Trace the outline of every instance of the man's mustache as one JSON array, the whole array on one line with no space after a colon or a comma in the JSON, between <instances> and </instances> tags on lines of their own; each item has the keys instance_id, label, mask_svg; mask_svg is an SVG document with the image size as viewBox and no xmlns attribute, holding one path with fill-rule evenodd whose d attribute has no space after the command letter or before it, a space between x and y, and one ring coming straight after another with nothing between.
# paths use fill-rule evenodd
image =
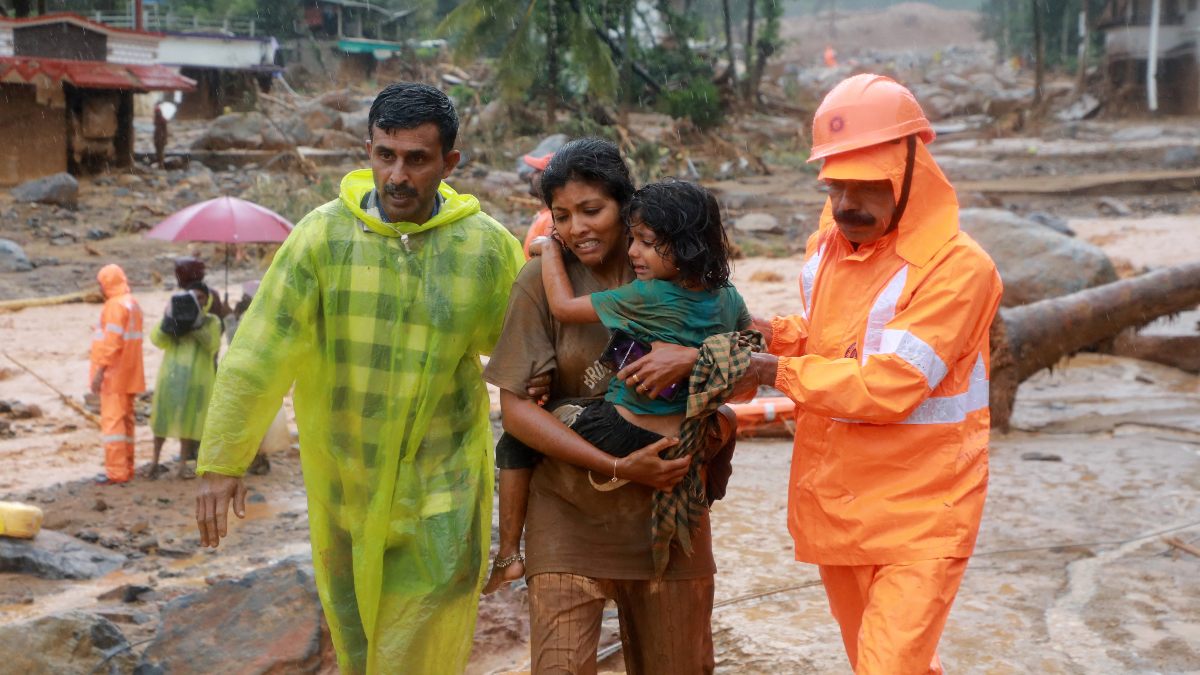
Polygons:
<instances>
[{"instance_id":1,"label":"man's mustache","mask_svg":"<svg viewBox=\"0 0 1200 675\"><path fill-rule=\"evenodd\" d=\"M409 198L416 198L418 194L415 188L406 185L402 185L387 183L384 187L384 191L387 196Z\"/></svg>"},{"instance_id":2,"label":"man's mustache","mask_svg":"<svg viewBox=\"0 0 1200 675\"><path fill-rule=\"evenodd\" d=\"M836 210L833 215L836 222L847 225L870 226L876 224L876 218L868 212L859 210Z\"/></svg>"}]
</instances>

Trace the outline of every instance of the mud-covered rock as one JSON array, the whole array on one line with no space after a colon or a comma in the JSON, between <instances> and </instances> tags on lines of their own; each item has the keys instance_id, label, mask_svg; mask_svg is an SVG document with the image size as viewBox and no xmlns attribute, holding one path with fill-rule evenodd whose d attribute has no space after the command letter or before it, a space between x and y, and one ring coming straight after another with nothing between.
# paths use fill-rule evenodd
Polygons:
<instances>
[{"instance_id":1,"label":"mud-covered rock","mask_svg":"<svg viewBox=\"0 0 1200 675\"><path fill-rule=\"evenodd\" d=\"M320 106L344 113L352 113L357 111L366 107L362 97L349 89L342 89L328 92L322 95L318 100Z\"/></svg>"},{"instance_id":2,"label":"mud-covered rock","mask_svg":"<svg viewBox=\"0 0 1200 675\"><path fill-rule=\"evenodd\" d=\"M978 241L994 260L1004 283L1003 306L1017 306L1048 298L1061 296L1117 280L1115 268L1104 252L1092 244L1067 236L1039 223L1000 209L963 209L960 213L961 228Z\"/></svg>"},{"instance_id":3,"label":"mud-covered rock","mask_svg":"<svg viewBox=\"0 0 1200 675\"><path fill-rule=\"evenodd\" d=\"M0 671L25 675L102 674L109 675L133 673L137 660L129 651L129 643L119 628L106 618L78 611L73 611L18 623L0 624Z\"/></svg>"},{"instance_id":4,"label":"mud-covered rock","mask_svg":"<svg viewBox=\"0 0 1200 675\"><path fill-rule=\"evenodd\" d=\"M75 177L68 173L63 172L25 182L11 189L11 193L14 199L19 202L29 202L55 204L72 208L76 206L78 199L79 184Z\"/></svg>"},{"instance_id":5,"label":"mud-covered rock","mask_svg":"<svg viewBox=\"0 0 1200 675\"><path fill-rule=\"evenodd\" d=\"M336 110L322 106L316 105L302 110L298 115L311 132L318 134L324 130L342 130L344 123L343 115Z\"/></svg>"},{"instance_id":6,"label":"mud-covered rock","mask_svg":"<svg viewBox=\"0 0 1200 675\"><path fill-rule=\"evenodd\" d=\"M767 213L749 213L738 218L734 223L734 227L738 232L751 233L780 234L784 232L777 217Z\"/></svg>"},{"instance_id":7,"label":"mud-covered rock","mask_svg":"<svg viewBox=\"0 0 1200 675\"><path fill-rule=\"evenodd\" d=\"M43 530L32 540L0 538L0 572L11 572L31 574L45 579L90 579L102 576L122 566L126 560L124 556L53 530Z\"/></svg>"},{"instance_id":8,"label":"mud-covered rock","mask_svg":"<svg viewBox=\"0 0 1200 675\"><path fill-rule=\"evenodd\" d=\"M365 140L368 134L369 109L363 109L355 112L341 114L342 122L342 130L351 134L361 140Z\"/></svg>"},{"instance_id":9,"label":"mud-covered rock","mask_svg":"<svg viewBox=\"0 0 1200 675\"><path fill-rule=\"evenodd\" d=\"M313 145L318 148L325 149L355 149L363 147L364 140L357 136L340 130L328 129L319 133Z\"/></svg>"},{"instance_id":10,"label":"mud-covered rock","mask_svg":"<svg viewBox=\"0 0 1200 675\"><path fill-rule=\"evenodd\" d=\"M209 125L204 134L193 143L192 147L196 149L219 150L256 147L262 145L262 132L263 118L260 113L233 113L220 116Z\"/></svg>"},{"instance_id":11,"label":"mud-covered rock","mask_svg":"<svg viewBox=\"0 0 1200 675\"><path fill-rule=\"evenodd\" d=\"M200 673L327 673L336 672L335 656L321 610L310 565L294 558L255 571L240 579L219 581L208 589L175 599L161 610L162 623L154 640L144 653L139 673L195 672Z\"/></svg>"},{"instance_id":12,"label":"mud-covered rock","mask_svg":"<svg viewBox=\"0 0 1200 675\"><path fill-rule=\"evenodd\" d=\"M7 239L0 239L0 272L19 272L28 271L33 269L32 263L22 248L17 243Z\"/></svg>"}]
</instances>

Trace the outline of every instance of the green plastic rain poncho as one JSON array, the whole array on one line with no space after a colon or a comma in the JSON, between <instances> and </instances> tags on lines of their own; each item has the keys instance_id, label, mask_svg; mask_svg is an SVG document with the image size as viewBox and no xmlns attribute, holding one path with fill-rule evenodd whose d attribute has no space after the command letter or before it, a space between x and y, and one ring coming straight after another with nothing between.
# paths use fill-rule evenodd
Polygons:
<instances>
[{"instance_id":1,"label":"green plastic rain poncho","mask_svg":"<svg viewBox=\"0 0 1200 675\"><path fill-rule=\"evenodd\" d=\"M443 201L437 216L422 225L384 223L359 207L374 187L370 170L358 170L343 178L339 199L319 207L301 221L278 252L220 368L196 470L240 476L248 466L283 397L293 383L316 579L342 672L454 673L465 669L473 637L479 590L490 544L493 471L489 406L479 356L490 351L500 332L511 284L524 261L519 242L501 225L480 211L477 199L440 185Z\"/></svg>"},{"instance_id":2,"label":"green plastic rain poncho","mask_svg":"<svg viewBox=\"0 0 1200 675\"><path fill-rule=\"evenodd\" d=\"M212 393L215 376L214 357L220 346L221 324L219 317L207 313L201 326L179 337L163 333L160 325L155 325L150 335L153 344L164 351L163 360L158 373L152 407L150 426L155 437L200 440L205 423L207 406Z\"/></svg>"}]
</instances>

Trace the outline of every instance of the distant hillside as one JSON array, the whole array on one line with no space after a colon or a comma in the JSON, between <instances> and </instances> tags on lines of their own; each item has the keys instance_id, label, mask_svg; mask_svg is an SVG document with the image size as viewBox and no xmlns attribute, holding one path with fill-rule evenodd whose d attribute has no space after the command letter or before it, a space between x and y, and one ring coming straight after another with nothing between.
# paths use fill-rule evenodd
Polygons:
<instances>
[{"instance_id":1,"label":"distant hillside","mask_svg":"<svg viewBox=\"0 0 1200 675\"><path fill-rule=\"evenodd\" d=\"M973 10L947 9L923 2L908 2L893 4L884 9L846 10L839 1L832 32L828 13L791 15L784 18L781 33L786 42L779 63L793 62L811 65L819 61L826 45L832 45L841 58L846 58L865 50L933 50L953 44L966 45L984 41L978 30L979 13ZM870 4L864 0L857 4Z\"/></svg>"}]
</instances>

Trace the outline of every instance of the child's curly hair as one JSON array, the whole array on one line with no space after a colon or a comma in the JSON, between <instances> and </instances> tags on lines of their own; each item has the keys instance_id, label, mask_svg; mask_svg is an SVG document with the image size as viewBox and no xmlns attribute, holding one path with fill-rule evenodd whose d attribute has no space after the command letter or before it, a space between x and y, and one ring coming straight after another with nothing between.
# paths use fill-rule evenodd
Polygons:
<instances>
[{"instance_id":1,"label":"child's curly hair","mask_svg":"<svg viewBox=\"0 0 1200 675\"><path fill-rule=\"evenodd\" d=\"M657 236L656 251L665 258L670 259L679 270L682 281L699 285L707 290L715 290L728 285L730 274L729 254L730 246L721 218L719 205L710 191L694 183L673 179L648 184L637 190L624 208L623 217L627 227L631 227L637 221L647 226Z\"/></svg>"}]
</instances>

